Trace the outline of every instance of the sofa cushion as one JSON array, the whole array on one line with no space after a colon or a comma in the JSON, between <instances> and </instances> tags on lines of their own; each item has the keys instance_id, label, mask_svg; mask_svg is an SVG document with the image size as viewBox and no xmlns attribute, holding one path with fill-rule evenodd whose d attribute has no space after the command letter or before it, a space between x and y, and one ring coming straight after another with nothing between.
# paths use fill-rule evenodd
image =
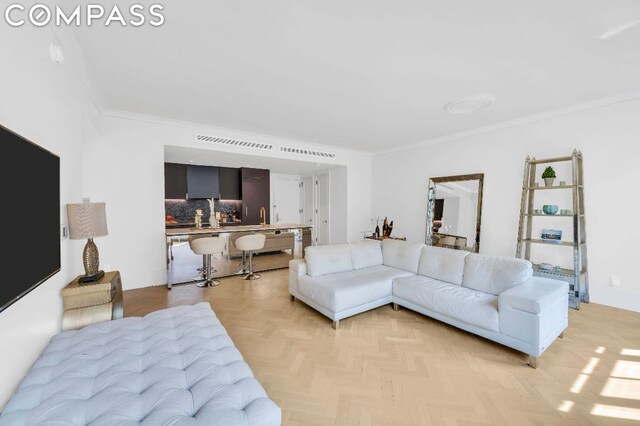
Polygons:
<instances>
[{"instance_id":1,"label":"sofa cushion","mask_svg":"<svg viewBox=\"0 0 640 426\"><path fill-rule=\"evenodd\" d=\"M382 252L384 265L410 272L416 274L418 270L418 265L422 249L425 245L424 244L407 242L405 241L385 239L382 243Z\"/></svg>"},{"instance_id":2,"label":"sofa cushion","mask_svg":"<svg viewBox=\"0 0 640 426\"><path fill-rule=\"evenodd\" d=\"M498 295L504 291L523 283L532 276L532 266L530 262L522 259L481 255L471 253L465 259L464 275L462 285L468 288L473 289L494 295Z\"/></svg>"},{"instance_id":3,"label":"sofa cushion","mask_svg":"<svg viewBox=\"0 0 640 426\"><path fill-rule=\"evenodd\" d=\"M442 281L458 285L462 285L465 264L464 259L470 253L462 250L455 250L431 246L426 246L422 249L418 269L418 274Z\"/></svg>"},{"instance_id":4,"label":"sofa cushion","mask_svg":"<svg viewBox=\"0 0 640 426\"><path fill-rule=\"evenodd\" d=\"M309 275L315 277L330 274L349 271L353 270L350 248L347 244L340 244L338 245L312 246L305 248L305 256Z\"/></svg>"},{"instance_id":5,"label":"sofa cushion","mask_svg":"<svg viewBox=\"0 0 640 426\"><path fill-rule=\"evenodd\" d=\"M473 290L427 277L417 275L408 277L396 278L393 283L393 295L398 298L403 299L436 312L466 323L492 331L499 331L498 297L485 293Z\"/></svg>"},{"instance_id":6,"label":"sofa cushion","mask_svg":"<svg viewBox=\"0 0 640 426\"><path fill-rule=\"evenodd\" d=\"M380 242L374 241L366 242L350 244L349 246L351 254L352 265L355 270L376 266L383 265L383 260L381 246Z\"/></svg>"},{"instance_id":7,"label":"sofa cushion","mask_svg":"<svg viewBox=\"0 0 640 426\"><path fill-rule=\"evenodd\" d=\"M451 284L421 275L413 275L394 279L393 284L393 296L402 299L409 301L423 307L434 310L434 295L437 290L451 285Z\"/></svg>"},{"instance_id":8,"label":"sofa cushion","mask_svg":"<svg viewBox=\"0 0 640 426\"><path fill-rule=\"evenodd\" d=\"M317 277L303 276L299 278L298 291L304 296L324 307L334 312L339 312L365 304L392 295L392 280L397 277L410 275L407 272L384 266L373 267L336 274L325 275Z\"/></svg>"}]
</instances>

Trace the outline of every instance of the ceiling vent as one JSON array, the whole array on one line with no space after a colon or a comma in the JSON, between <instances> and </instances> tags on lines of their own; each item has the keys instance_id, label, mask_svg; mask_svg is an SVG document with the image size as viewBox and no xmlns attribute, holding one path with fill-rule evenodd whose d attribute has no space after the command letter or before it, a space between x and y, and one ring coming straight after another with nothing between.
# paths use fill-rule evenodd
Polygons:
<instances>
[{"instance_id":1,"label":"ceiling vent","mask_svg":"<svg viewBox=\"0 0 640 426\"><path fill-rule=\"evenodd\" d=\"M218 144L222 145L256 149L265 150L274 150L274 145L262 143L230 139L210 136L204 135L196 135L196 141L201 142L205 142Z\"/></svg>"},{"instance_id":2,"label":"ceiling vent","mask_svg":"<svg viewBox=\"0 0 640 426\"><path fill-rule=\"evenodd\" d=\"M334 153L317 151L313 150L301 149L283 146L281 146L279 151L283 152L315 157L328 158L335 158L336 154Z\"/></svg>"}]
</instances>

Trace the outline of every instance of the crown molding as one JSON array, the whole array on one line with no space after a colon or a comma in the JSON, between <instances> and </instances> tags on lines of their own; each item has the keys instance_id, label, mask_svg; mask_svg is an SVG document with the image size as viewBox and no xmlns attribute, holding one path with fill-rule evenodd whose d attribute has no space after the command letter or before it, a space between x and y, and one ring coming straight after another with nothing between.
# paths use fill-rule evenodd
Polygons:
<instances>
[{"instance_id":1,"label":"crown molding","mask_svg":"<svg viewBox=\"0 0 640 426\"><path fill-rule=\"evenodd\" d=\"M76 76L84 89L88 97L96 109L97 113L101 115L106 108L106 102L102 92L92 76L90 71L87 66L87 62L82 49L78 41L75 33L68 27L55 27L51 26L50 30L54 39L62 48L64 55L64 64L68 66Z\"/></svg>"},{"instance_id":2,"label":"crown molding","mask_svg":"<svg viewBox=\"0 0 640 426\"><path fill-rule=\"evenodd\" d=\"M482 134L542 121L549 120L564 116L601 108L617 104L636 100L640 98L640 90L621 95L588 102L564 108L552 110L512 120L502 122L465 131L450 134L410 144L373 152L372 156L377 156L427 146L443 143Z\"/></svg>"}]
</instances>

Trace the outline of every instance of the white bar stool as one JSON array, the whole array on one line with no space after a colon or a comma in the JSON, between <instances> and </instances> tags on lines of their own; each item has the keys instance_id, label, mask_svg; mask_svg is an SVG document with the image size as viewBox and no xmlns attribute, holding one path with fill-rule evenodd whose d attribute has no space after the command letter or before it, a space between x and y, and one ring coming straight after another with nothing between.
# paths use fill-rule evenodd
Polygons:
<instances>
[{"instance_id":1,"label":"white bar stool","mask_svg":"<svg viewBox=\"0 0 640 426\"><path fill-rule=\"evenodd\" d=\"M202 266L203 267L195 269L201 273L197 276L193 278L193 281L198 281L203 280L205 279L206 261L206 256L202 256ZM194 240L208 237L205 235L193 235L188 237L188 241L190 249L193 251L193 248L192 243ZM214 272L216 272L215 270L214 268Z\"/></svg>"},{"instance_id":2,"label":"white bar stool","mask_svg":"<svg viewBox=\"0 0 640 426\"><path fill-rule=\"evenodd\" d=\"M253 252L260 249L264 248L266 237L264 234L256 234L252 235L249 235L238 238L235 242L236 248L243 251L243 258L245 253L249 252L249 270L247 274L242 279L249 280L256 280L261 278L261 274L255 274L253 271L254 266L253 263Z\"/></svg>"},{"instance_id":3,"label":"white bar stool","mask_svg":"<svg viewBox=\"0 0 640 426\"><path fill-rule=\"evenodd\" d=\"M213 280L212 255L219 253L223 253L226 242L224 238L216 237L206 237L194 239L190 242L190 247L195 254L204 256L205 260L205 272L204 282L198 283L197 287L210 287L219 285L221 281Z\"/></svg>"}]
</instances>

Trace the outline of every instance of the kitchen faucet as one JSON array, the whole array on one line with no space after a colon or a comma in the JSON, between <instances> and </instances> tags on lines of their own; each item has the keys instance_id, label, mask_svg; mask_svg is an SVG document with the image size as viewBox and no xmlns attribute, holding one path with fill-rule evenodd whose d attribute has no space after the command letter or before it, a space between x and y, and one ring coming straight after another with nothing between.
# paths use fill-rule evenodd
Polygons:
<instances>
[{"instance_id":1,"label":"kitchen faucet","mask_svg":"<svg viewBox=\"0 0 640 426\"><path fill-rule=\"evenodd\" d=\"M267 225L266 220L266 211L264 207L261 207L260 211L260 215L261 223L259 223L263 226L265 226Z\"/></svg>"}]
</instances>

